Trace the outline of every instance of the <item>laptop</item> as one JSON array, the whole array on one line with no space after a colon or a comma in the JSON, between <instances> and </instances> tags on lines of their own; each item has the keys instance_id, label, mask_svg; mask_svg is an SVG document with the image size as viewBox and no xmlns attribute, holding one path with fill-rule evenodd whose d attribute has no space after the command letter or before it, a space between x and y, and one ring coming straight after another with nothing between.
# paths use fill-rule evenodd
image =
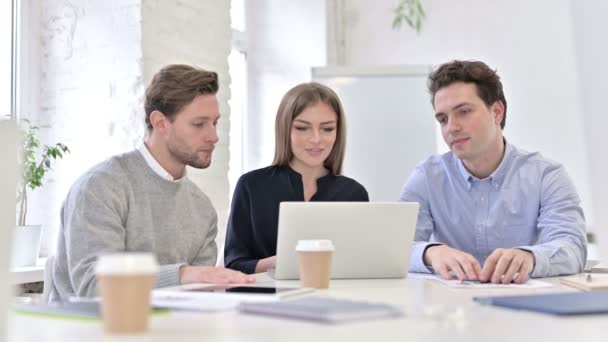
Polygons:
<instances>
[{"instance_id":1,"label":"laptop","mask_svg":"<svg viewBox=\"0 0 608 342\"><path fill-rule=\"evenodd\" d=\"M332 241L335 249L332 260L331 279L384 278L402 278L406 276L409 268L409 262L419 207L418 203L402 202L284 202L280 204L278 229L276 269L269 275L278 280L299 279L298 261L295 249L298 240L315 239L328 239Z\"/></svg>"}]
</instances>

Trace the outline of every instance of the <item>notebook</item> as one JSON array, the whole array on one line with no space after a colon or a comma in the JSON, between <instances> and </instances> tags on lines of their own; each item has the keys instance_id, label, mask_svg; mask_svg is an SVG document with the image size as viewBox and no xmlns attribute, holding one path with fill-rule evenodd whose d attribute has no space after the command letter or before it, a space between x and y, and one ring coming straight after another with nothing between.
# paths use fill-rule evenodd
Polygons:
<instances>
[{"instance_id":1,"label":"notebook","mask_svg":"<svg viewBox=\"0 0 608 342\"><path fill-rule=\"evenodd\" d=\"M307 297L283 302L261 303L255 303L251 302L241 303L238 308L241 313L268 315L287 318L307 320L330 324L351 321L399 317L403 315L402 311L395 307L387 304L376 303L319 297Z\"/></svg>"},{"instance_id":2,"label":"notebook","mask_svg":"<svg viewBox=\"0 0 608 342\"><path fill-rule=\"evenodd\" d=\"M81 302L55 302L47 304L16 303L12 305L14 311L21 314L70 319L85 320L95 320L101 318L100 302L84 301ZM166 309L162 308L151 308L151 314L157 314L170 312Z\"/></svg>"},{"instance_id":3,"label":"notebook","mask_svg":"<svg viewBox=\"0 0 608 342\"><path fill-rule=\"evenodd\" d=\"M520 310L525 310L558 315L574 315L593 314L608 313L608 291L599 291L595 292L576 292L511 296L476 297L473 299L479 303Z\"/></svg>"},{"instance_id":4,"label":"notebook","mask_svg":"<svg viewBox=\"0 0 608 342\"><path fill-rule=\"evenodd\" d=\"M98 302L55 302L48 304L26 304L18 303L13 305L13 309L18 313L31 314L46 316L55 316L63 318L80 318L97 319L101 317L100 310Z\"/></svg>"}]
</instances>

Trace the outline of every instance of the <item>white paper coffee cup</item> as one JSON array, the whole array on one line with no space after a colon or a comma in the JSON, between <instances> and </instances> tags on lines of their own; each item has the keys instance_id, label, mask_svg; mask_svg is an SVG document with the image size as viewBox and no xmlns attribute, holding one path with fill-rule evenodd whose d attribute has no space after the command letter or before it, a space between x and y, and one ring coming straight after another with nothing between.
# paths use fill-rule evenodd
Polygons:
<instances>
[{"instance_id":1,"label":"white paper coffee cup","mask_svg":"<svg viewBox=\"0 0 608 342\"><path fill-rule=\"evenodd\" d=\"M296 247L296 251L334 251L334 246L331 240L298 240Z\"/></svg>"},{"instance_id":2,"label":"white paper coffee cup","mask_svg":"<svg viewBox=\"0 0 608 342\"><path fill-rule=\"evenodd\" d=\"M296 246L296 251L298 255L301 286L324 289L329 287L331 271L331 262L334 249L333 243L329 240L299 240Z\"/></svg>"},{"instance_id":3,"label":"white paper coffee cup","mask_svg":"<svg viewBox=\"0 0 608 342\"><path fill-rule=\"evenodd\" d=\"M117 253L100 256L97 261L96 268L96 274L119 275L146 274L158 272L158 264L155 255L151 253Z\"/></svg>"},{"instance_id":4,"label":"white paper coffee cup","mask_svg":"<svg viewBox=\"0 0 608 342\"><path fill-rule=\"evenodd\" d=\"M150 292L154 285L159 266L153 253L121 253L105 255L98 258L96 269L98 286L102 299L101 311L106 332L124 334L141 333L147 331L150 308Z\"/></svg>"}]
</instances>

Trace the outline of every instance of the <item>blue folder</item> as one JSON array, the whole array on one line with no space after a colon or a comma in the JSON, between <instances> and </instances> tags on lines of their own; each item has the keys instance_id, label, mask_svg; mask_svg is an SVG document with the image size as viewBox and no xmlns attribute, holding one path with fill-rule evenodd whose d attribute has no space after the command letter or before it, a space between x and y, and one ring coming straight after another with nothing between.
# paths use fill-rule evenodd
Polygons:
<instances>
[{"instance_id":1,"label":"blue folder","mask_svg":"<svg viewBox=\"0 0 608 342\"><path fill-rule=\"evenodd\" d=\"M480 303L513 309L522 310L526 310L557 315L574 315L595 314L608 313L608 291L597 291L595 292L575 292L561 293L508 296L476 297L473 299Z\"/></svg>"}]
</instances>

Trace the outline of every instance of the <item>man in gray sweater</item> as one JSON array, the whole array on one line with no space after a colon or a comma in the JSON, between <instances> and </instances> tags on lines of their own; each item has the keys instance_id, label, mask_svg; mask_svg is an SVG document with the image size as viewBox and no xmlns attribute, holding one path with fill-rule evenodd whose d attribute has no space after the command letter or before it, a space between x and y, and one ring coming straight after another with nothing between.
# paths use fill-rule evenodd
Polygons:
<instances>
[{"instance_id":1,"label":"man in gray sweater","mask_svg":"<svg viewBox=\"0 0 608 342\"><path fill-rule=\"evenodd\" d=\"M209 167L214 146L218 141L216 125L220 116L216 94L218 90L218 74L184 65L168 65L156 74L146 91L145 108L148 137L139 149L112 157L89 170L74 183L62 207L60 234L55 258L52 269L53 287L50 292L50 300L64 300L73 296L96 296L95 264L99 255L120 252L153 252L161 265L155 286L160 287L197 282L222 283L251 283L253 279L239 272L214 267L218 255L215 240L217 232L217 214L209 199L186 175L186 165L200 169Z\"/></svg>"}]
</instances>

